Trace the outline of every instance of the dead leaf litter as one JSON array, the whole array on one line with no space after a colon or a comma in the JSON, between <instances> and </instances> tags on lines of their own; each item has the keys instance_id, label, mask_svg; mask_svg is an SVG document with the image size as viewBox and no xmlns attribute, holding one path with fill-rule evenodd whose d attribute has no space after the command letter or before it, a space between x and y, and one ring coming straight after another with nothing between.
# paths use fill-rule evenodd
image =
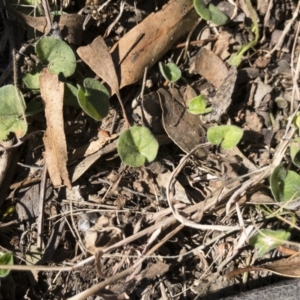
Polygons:
<instances>
[{"instance_id":1,"label":"dead leaf litter","mask_svg":"<svg viewBox=\"0 0 300 300\"><path fill-rule=\"evenodd\" d=\"M300 4L295 0L213 1L229 20L222 27L201 19L194 8L192 0L122 1L43 1L35 6L24 1L6 3L0 0L0 87L12 84L20 90L26 102L27 135L20 138L16 129L10 140L1 142L0 173L0 254L12 253L14 262L0 268L13 270L1 280L0 299L217 299L278 281L283 277L299 278L299 199L292 198L283 203L276 200L281 187L270 187L270 178L278 166L284 167L290 176L298 176L297 158L291 150L299 144L296 138L299 131L299 12ZM127 167L118 156L118 140L123 131L133 126L144 126L150 129L160 147L155 160L140 167ZM41 36L54 36L55 32L69 45L76 55L76 70L68 79L62 74L51 74L52 63L40 59L35 46ZM92 118L95 106L85 103L66 105L65 96L73 85L73 96L82 89L88 98L90 90L82 88L87 77L103 85L102 94L109 93L109 113L99 122ZM243 129L243 136L238 145L230 149L209 143L206 132L218 125L234 125ZM266 230L281 230L291 237L262 253L256 245L263 240ZM177 64L182 77L174 83L160 73L159 62ZM203 114L190 114L190 101L200 95L205 99L206 108L213 109ZM34 70L41 73L36 89L29 88L23 77ZM231 65L232 59L242 52L239 65ZM10 116L0 112L0 123ZM262 238L253 247L252 242L261 233ZM93 112L85 114L84 105ZM50 17L50 12L64 11ZM252 46L243 52L248 43Z\"/></svg>"}]
</instances>

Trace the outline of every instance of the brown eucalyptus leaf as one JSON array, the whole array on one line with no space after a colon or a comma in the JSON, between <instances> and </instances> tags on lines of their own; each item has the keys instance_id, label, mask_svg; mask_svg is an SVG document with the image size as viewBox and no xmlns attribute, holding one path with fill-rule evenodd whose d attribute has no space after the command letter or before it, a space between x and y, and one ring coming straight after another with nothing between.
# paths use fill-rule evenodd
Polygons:
<instances>
[{"instance_id":1,"label":"brown eucalyptus leaf","mask_svg":"<svg viewBox=\"0 0 300 300\"><path fill-rule=\"evenodd\" d=\"M192 0L172 0L159 11L151 14L139 24L137 25L124 36L120 40L111 50L112 54L120 81L120 88L129 85L138 81L143 75L146 67L150 68L167 52L178 39L193 29L199 17L194 8Z\"/></svg>"},{"instance_id":2,"label":"brown eucalyptus leaf","mask_svg":"<svg viewBox=\"0 0 300 300\"><path fill-rule=\"evenodd\" d=\"M97 36L92 43L86 46L80 47L76 50L81 59L101 78L107 83L116 94L119 94L119 87L118 78L116 74L115 66L112 60L111 55L108 50L107 46L105 42L101 36Z\"/></svg>"},{"instance_id":3,"label":"brown eucalyptus leaf","mask_svg":"<svg viewBox=\"0 0 300 300\"><path fill-rule=\"evenodd\" d=\"M172 97L170 93L163 89L159 89L158 92L163 113L163 124L164 128L168 135L173 141L176 144L186 153L190 152L194 147L204 142L204 131L202 128L202 124L198 116L187 112L186 108L180 102ZM207 157L206 152L203 148L199 148L195 154L200 158Z\"/></svg>"},{"instance_id":4,"label":"brown eucalyptus leaf","mask_svg":"<svg viewBox=\"0 0 300 300\"><path fill-rule=\"evenodd\" d=\"M67 151L66 140L64 130L63 109L64 87L64 83L60 82L57 75L51 73L46 67L40 76L40 86L41 96L44 102L45 108L45 113L47 126L43 140L44 140L45 149L44 156L49 175L54 186L57 187L64 185L70 189L72 188L66 165L67 163Z\"/></svg>"}]
</instances>

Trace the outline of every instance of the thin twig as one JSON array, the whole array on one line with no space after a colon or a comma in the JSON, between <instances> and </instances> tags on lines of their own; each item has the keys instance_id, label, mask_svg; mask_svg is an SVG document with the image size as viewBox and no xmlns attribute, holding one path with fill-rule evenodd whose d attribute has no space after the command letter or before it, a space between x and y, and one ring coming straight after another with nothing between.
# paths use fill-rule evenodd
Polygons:
<instances>
[{"instance_id":1,"label":"thin twig","mask_svg":"<svg viewBox=\"0 0 300 300\"><path fill-rule=\"evenodd\" d=\"M47 169L46 165L44 165L41 177L40 190L39 208L38 209L39 213L37 221L37 248L41 250L42 250L43 246L43 238L44 218L44 211L45 199L46 191L47 173Z\"/></svg>"}]
</instances>

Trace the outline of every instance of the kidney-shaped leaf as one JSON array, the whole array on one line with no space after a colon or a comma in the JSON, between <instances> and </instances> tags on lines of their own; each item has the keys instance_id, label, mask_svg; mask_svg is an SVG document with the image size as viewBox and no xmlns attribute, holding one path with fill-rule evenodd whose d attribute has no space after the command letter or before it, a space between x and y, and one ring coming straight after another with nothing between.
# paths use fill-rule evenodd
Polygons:
<instances>
[{"instance_id":1,"label":"kidney-shaped leaf","mask_svg":"<svg viewBox=\"0 0 300 300\"><path fill-rule=\"evenodd\" d=\"M51 37L42 37L37 43L35 48L38 58L47 63L48 68L53 74L57 74L62 73L65 77L69 77L74 73L76 66L76 59L73 51L69 45L62 40Z\"/></svg>"},{"instance_id":2,"label":"kidney-shaped leaf","mask_svg":"<svg viewBox=\"0 0 300 300\"><path fill-rule=\"evenodd\" d=\"M84 81L84 88L80 87L78 90L77 96L79 104L84 111L91 117L97 121L101 121L105 117L106 117L109 111L109 93L105 87L98 81L94 79L90 78L86 78Z\"/></svg>"},{"instance_id":3,"label":"kidney-shaped leaf","mask_svg":"<svg viewBox=\"0 0 300 300\"><path fill-rule=\"evenodd\" d=\"M22 78L23 81L28 88L34 90L38 90L39 88L39 78L41 74L41 70L42 70L40 65L36 67L30 72L25 74Z\"/></svg>"},{"instance_id":4,"label":"kidney-shaped leaf","mask_svg":"<svg viewBox=\"0 0 300 300\"><path fill-rule=\"evenodd\" d=\"M243 130L240 128L236 126L232 125L223 125L219 126L214 126L209 128L207 132L207 136L208 140L211 144L216 145L221 144L221 145L224 149L228 149L233 147L237 145L241 139L243 135Z\"/></svg>"},{"instance_id":5,"label":"kidney-shaped leaf","mask_svg":"<svg viewBox=\"0 0 300 300\"><path fill-rule=\"evenodd\" d=\"M124 163L130 166L135 167L139 167L146 163L154 160L157 154L158 148L159 146L157 141L148 128L144 127L134 126L129 129L124 131L120 136L118 143L118 151L119 155Z\"/></svg>"},{"instance_id":6,"label":"kidney-shaped leaf","mask_svg":"<svg viewBox=\"0 0 300 300\"><path fill-rule=\"evenodd\" d=\"M161 73L165 79L171 82L175 82L180 79L181 75L181 71L177 65L173 63L164 64L161 62L159 62L159 68Z\"/></svg>"},{"instance_id":7,"label":"kidney-shaped leaf","mask_svg":"<svg viewBox=\"0 0 300 300\"><path fill-rule=\"evenodd\" d=\"M191 99L188 105L188 112L192 113L193 114L201 114L208 113L212 111L212 108L207 108L206 105L206 101L204 96L202 95L200 95L196 97L192 99Z\"/></svg>"},{"instance_id":8,"label":"kidney-shaped leaf","mask_svg":"<svg viewBox=\"0 0 300 300\"><path fill-rule=\"evenodd\" d=\"M293 171L288 170L290 171L285 170L282 166L279 166L275 168L270 177L270 180L271 190L274 197L277 202L283 202L300 198L300 175Z\"/></svg>"},{"instance_id":9,"label":"kidney-shaped leaf","mask_svg":"<svg viewBox=\"0 0 300 300\"><path fill-rule=\"evenodd\" d=\"M19 91L14 85L7 85L0 88L0 141L6 140L11 132L13 133L19 138L23 137L27 131L27 125L26 120L23 119L23 113L25 109L25 102L23 96ZM18 92L18 97L16 96ZM22 103L18 100L20 99Z\"/></svg>"}]
</instances>

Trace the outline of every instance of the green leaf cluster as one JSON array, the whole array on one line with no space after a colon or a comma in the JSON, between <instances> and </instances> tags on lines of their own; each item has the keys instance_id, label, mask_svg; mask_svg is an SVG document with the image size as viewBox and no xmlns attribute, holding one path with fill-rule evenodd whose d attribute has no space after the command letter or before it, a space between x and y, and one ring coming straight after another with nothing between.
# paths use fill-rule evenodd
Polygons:
<instances>
[{"instance_id":1,"label":"green leaf cluster","mask_svg":"<svg viewBox=\"0 0 300 300\"><path fill-rule=\"evenodd\" d=\"M35 49L37 56L40 59L41 63L34 68L31 72L24 75L23 80L26 86L31 89L38 90L39 88L39 79L43 66L46 65L49 69L51 73L60 75L62 82L74 74L76 66L76 58L74 52L68 44L61 40L51 37L44 37L37 42ZM83 87L78 85L77 87L68 82L65 82L64 104L80 108L88 115L97 121L100 121L107 116L109 109L109 100L110 94L103 84L96 80L91 78L86 78L83 83ZM35 106L28 110L28 114L31 114L36 111L40 111L40 109Z\"/></svg>"},{"instance_id":2,"label":"green leaf cluster","mask_svg":"<svg viewBox=\"0 0 300 300\"><path fill-rule=\"evenodd\" d=\"M28 88L34 90L39 89L39 79L43 66L47 66L51 73L59 75L63 78L67 78L74 74L76 66L76 58L74 53L70 46L62 40L51 37L43 37L37 42L35 46L35 50L37 57L40 61L38 65L34 67L32 71L28 73L23 76L23 81Z\"/></svg>"}]
</instances>

